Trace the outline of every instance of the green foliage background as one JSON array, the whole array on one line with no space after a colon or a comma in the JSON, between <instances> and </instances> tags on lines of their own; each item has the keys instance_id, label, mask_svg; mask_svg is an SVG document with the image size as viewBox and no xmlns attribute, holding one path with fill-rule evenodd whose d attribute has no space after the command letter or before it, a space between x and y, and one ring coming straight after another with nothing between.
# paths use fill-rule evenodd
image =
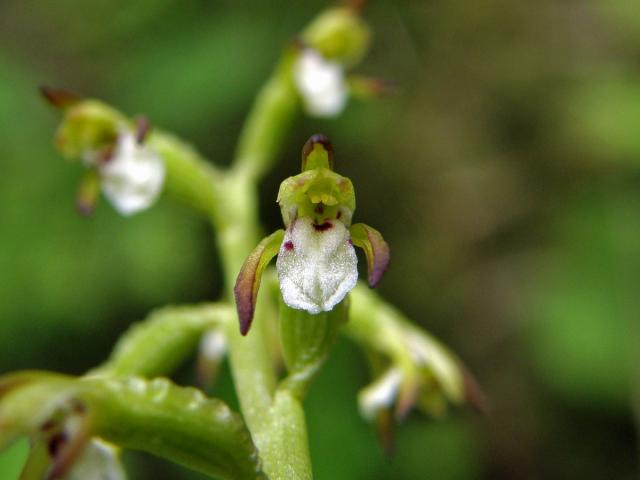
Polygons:
<instances>
[{"instance_id":1,"label":"green foliage background","mask_svg":"<svg viewBox=\"0 0 640 480\"><path fill-rule=\"evenodd\" d=\"M354 101L338 121L298 120L279 164L261 189L262 209L266 232L280 226L275 200L280 179L297 172L300 147L310 134L321 130L334 140L339 171L353 179L358 195L357 219L377 226L392 246L392 266L380 288L387 298L457 351L477 375L493 404L490 417L462 413L438 422L415 416L397 430L396 455L385 459L376 443L374 432L357 414L355 394L369 379L357 350L342 341L307 400L312 454L318 479L389 479L634 478L638 462L638 444L632 406L640 404L638 373L640 250L640 11L633 1L541 0L537 2L374 0L365 13L376 35L373 50L360 71L397 81L397 95L367 103ZM28 367L82 373L106 357L122 329L158 305L213 299L221 289L218 265L208 227L196 215L167 201L132 219L122 219L104 201L92 219L79 218L73 208L74 192L81 170L61 160L50 144L58 116L37 97L37 85L45 84L104 99L129 114L144 113L155 123L193 142L207 157L226 165L252 99L286 43L326 2L103 0L2 0L0 8L0 373ZM200 478L193 474L142 455L127 455L132 478ZM22 444L0 457L0 478L14 479L25 449ZM233 401L228 374L216 393ZM177 379L192 382L192 364Z\"/></svg>"}]
</instances>

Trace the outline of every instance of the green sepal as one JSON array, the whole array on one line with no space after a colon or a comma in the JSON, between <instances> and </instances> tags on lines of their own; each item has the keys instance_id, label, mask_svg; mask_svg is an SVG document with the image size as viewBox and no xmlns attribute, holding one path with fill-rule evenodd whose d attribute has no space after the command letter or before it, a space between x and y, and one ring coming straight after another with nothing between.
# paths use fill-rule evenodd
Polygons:
<instances>
[{"instance_id":1,"label":"green sepal","mask_svg":"<svg viewBox=\"0 0 640 480\"><path fill-rule=\"evenodd\" d=\"M319 134L315 134L309 138L303 147L302 152L302 163L301 170L302 172L319 168L326 168L330 170L334 169L333 147L329 139L325 135Z\"/></svg>"},{"instance_id":2,"label":"green sepal","mask_svg":"<svg viewBox=\"0 0 640 480\"><path fill-rule=\"evenodd\" d=\"M0 379L0 387L9 386L0 400L0 447L5 447L21 435L43 435L58 411L66 409L86 416L91 435L126 448L141 450L160 456L206 474L225 479L247 479L265 478L261 472L257 452L241 417L220 400L209 398L195 388L176 386L163 377L148 381L140 377L115 378L104 376L92 376L78 379L50 373L26 372L11 375Z\"/></svg>"},{"instance_id":3,"label":"green sepal","mask_svg":"<svg viewBox=\"0 0 640 480\"><path fill-rule=\"evenodd\" d=\"M246 335L250 328L253 318L262 275L264 270L268 264L278 253L284 237L284 230L280 229L262 240L245 261L237 278L234 290L237 311L240 324L240 331L242 335Z\"/></svg>"},{"instance_id":4,"label":"green sepal","mask_svg":"<svg viewBox=\"0 0 640 480\"><path fill-rule=\"evenodd\" d=\"M351 226L350 231L354 245L363 249L367 260L368 274L368 283L370 287L374 287L378 284L387 268L390 260L390 252L389 247L379 231L365 224L359 223Z\"/></svg>"},{"instance_id":5,"label":"green sepal","mask_svg":"<svg viewBox=\"0 0 640 480\"><path fill-rule=\"evenodd\" d=\"M39 431L40 427L53 413L61 399L76 392L74 383L70 377L49 373L33 371L25 371L6 375L0 378L0 451L6 448L18 438Z\"/></svg>"},{"instance_id":6,"label":"green sepal","mask_svg":"<svg viewBox=\"0 0 640 480\"><path fill-rule=\"evenodd\" d=\"M355 194L352 182L348 178L344 177L333 171L333 149L329 140L325 135L317 134L309 138L302 149L302 173L285 179L281 184L278 194L277 201L280 206L284 224L288 227L295 217L307 217L312 219L316 224L320 225L326 221L336 219L341 221L347 226L351 224L351 217L356 207Z\"/></svg>"},{"instance_id":7,"label":"green sepal","mask_svg":"<svg viewBox=\"0 0 640 480\"><path fill-rule=\"evenodd\" d=\"M56 134L55 142L57 147L63 155L71 159L80 159L90 152L98 152L110 149L116 142L119 128L128 124L128 120L118 112L105 104L94 100L83 100L64 110L63 120Z\"/></svg>"},{"instance_id":8,"label":"green sepal","mask_svg":"<svg viewBox=\"0 0 640 480\"><path fill-rule=\"evenodd\" d=\"M100 177L98 171L94 168L89 168L84 174L80 182L76 195L76 209L82 216L88 216L92 214L98 201L100 193Z\"/></svg>"},{"instance_id":9,"label":"green sepal","mask_svg":"<svg viewBox=\"0 0 640 480\"><path fill-rule=\"evenodd\" d=\"M280 334L283 357L288 371L288 375L283 382L284 387L293 391L297 396L302 397L315 374L324 363L339 333L340 329L347 319L349 296L330 311L317 314L311 314L303 310L294 309L281 302L280 313Z\"/></svg>"},{"instance_id":10,"label":"green sepal","mask_svg":"<svg viewBox=\"0 0 640 480\"><path fill-rule=\"evenodd\" d=\"M41 480L45 478L51 466L52 460L48 452L47 446L45 442L32 439L28 457L20 476L20 480Z\"/></svg>"}]
</instances>

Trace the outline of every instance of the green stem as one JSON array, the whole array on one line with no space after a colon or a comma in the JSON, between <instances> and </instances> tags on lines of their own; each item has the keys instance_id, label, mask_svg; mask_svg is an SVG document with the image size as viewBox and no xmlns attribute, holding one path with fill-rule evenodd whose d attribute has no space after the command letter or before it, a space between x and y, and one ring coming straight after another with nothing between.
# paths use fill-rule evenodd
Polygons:
<instances>
[{"instance_id":1,"label":"green stem","mask_svg":"<svg viewBox=\"0 0 640 480\"><path fill-rule=\"evenodd\" d=\"M143 322L134 325L121 337L108 361L101 366L89 372L89 375L100 375L123 376L136 375L150 378L160 375L167 375L174 370L195 347L203 333L214 327L224 328L235 321L235 310L229 305L219 303L194 306L166 307L155 311Z\"/></svg>"},{"instance_id":2,"label":"green stem","mask_svg":"<svg viewBox=\"0 0 640 480\"><path fill-rule=\"evenodd\" d=\"M221 200L217 186L221 180L221 173L201 157L196 150L176 137L163 131L153 131L148 139L148 143L164 160L166 171L166 177L165 190L167 194L187 205L205 214L212 214Z\"/></svg>"},{"instance_id":3,"label":"green stem","mask_svg":"<svg viewBox=\"0 0 640 480\"><path fill-rule=\"evenodd\" d=\"M299 109L300 101L293 79L293 69L299 53L299 46L291 46L284 55L273 74L259 93L241 135L234 163L230 171L222 173L202 160L195 151L175 138L162 132L152 132L148 142L164 159L167 171L166 192L208 215L216 231L218 248L223 264L226 300L231 301L236 277L245 259L259 241L257 184L274 163L284 139ZM291 381L277 390L277 377L270 349L268 302L258 302L255 314L255 324L249 335L242 337L235 322L228 322L226 328L231 369L242 412L260 453L266 472L272 480L312 478L304 414L300 399L311 375L307 373L290 391ZM368 35L366 28L354 12L347 9L332 9L319 16L303 34L305 45L316 49L334 59L353 60L360 57L366 46ZM139 362L128 353L126 344L122 353L118 353L103 369L116 372L138 370L148 373L167 366L154 357ZM167 350L183 352L183 343L178 342ZM330 328L326 336L328 345L334 336ZM318 364L306 370L310 372L317 370ZM139 342L129 352L141 348ZM193 339L188 334L185 341Z\"/></svg>"},{"instance_id":4,"label":"green stem","mask_svg":"<svg viewBox=\"0 0 640 480\"><path fill-rule=\"evenodd\" d=\"M257 207L257 181L272 165L297 110L298 98L291 81L292 53L287 53L273 75L260 92L242 133L236 158L231 171L223 183L223 205L217 210L221 214L211 217L218 233L218 245L224 264L227 297L231 298L233 285L245 259L259 241ZM268 320L263 302L259 301L255 314L254 327L246 337L241 337L238 325L229 325L228 331L230 365L242 412L260 453L266 474L273 480L308 479L312 478L304 413L300 401L287 392L275 393L277 377L269 349L267 333Z\"/></svg>"},{"instance_id":5,"label":"green stem","mask_svg":"<svg viewBox=\"0 0 640 480\"><path fill-rule=\"evenodd\" d=\"M311 480L312 476L311 462L308 447L308 440L305 421L305 417L301 402L288 390L278 390L275 396L272 408L269 412L268 436L261 446L257 444L263 461L263 469L268 475L271 480L280 479Z\"/></svg>"},{"instance_id":6,"label":"green stem","mask_svg":"<svg viewBox=\"0 0 640 480\"><path fill-rule=\"evenodd\" d=\"M234 322L227 327L230 365L242 413L260 453L266 474L273 480L311 479L311 470L304 414L300 401L286 392L275 394L277 379L268 344L267 330L269 318L265 309L268 302L258 300L253 329L246 337L240 335L238 324ZM233 195L224 195L228 202L226 212L234 212L233 218L227 218L218 232L218 244L224 263L227 296L231 297L231 290L244 260L258 242L255 225L258 224L255 203L247 200L256 197L255 186L238 176L229 177L226 186Z\"/></svg>"}]
</instances>

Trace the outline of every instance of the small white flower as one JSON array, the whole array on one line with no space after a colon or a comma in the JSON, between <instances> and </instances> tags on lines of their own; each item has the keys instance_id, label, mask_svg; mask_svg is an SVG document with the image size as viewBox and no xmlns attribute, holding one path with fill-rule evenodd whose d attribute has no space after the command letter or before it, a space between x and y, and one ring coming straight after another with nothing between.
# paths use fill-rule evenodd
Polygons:
<instances>
[{"instance_id":1,"label":"small white flower","mask_svg":"<svg viewBox=\"0 0 640 480\"><path fill-rule=\"evenodd\" d=\"M226 337L222 329L215 329L206 333L202 338L200 345L200 351L202 356L208 361L220 361L226 353L227 349L227 342Z\"/></svg>"},{"instance_id":2,"label":"small white flower","mask_svg":"<svg viewBox=\"0 0 640 480\"><path fill-rule=\"evenodd\" d=\"M165 176L165 168L164 163L157 153L148 147L139 143L133 133L127 130L122 130L119 135L117 143L109 160L99 165L102 189L104 193L119 213L125 216L129 216L147 208L153 204L161 192Z\"/></svg>"},{"instance_id":3,"label":"small white flower","mask_svg":"<svg viewBox=\"0 0 640 480\"><path fill-rule=\"evenodd\" d=\"M311 218L300 217L292 222L285 234L276 263L282 295L285 303L292 308L305 310L313 314L332 310L335 305L339 303L356 284L358 277L356 253L350 239L350 232L340 220L330 220L319 226L314 224Z\"/></svg>"},{"instance_id":4,"label":"small white flower","mask_svg":"<svg viewBox=\"0 0 640 480\"><path fill-rule=\"evenodd\" d=\"M126 476L113 446L98 439L94 439L85 447L83 452L71 469L63 478L66 480L125 480Z\"/></svg>"},{"instance_id":5,"label":"small white flower","mask_svg":"<svg viewBox=\"0 0 640 480\"><path fill-rule=\"evenodd\" d=\"M401 371L397 368L389 368L384 375L367 387L360 391L358 398L359 407L361 415L366 419L373 420L379 411L390 408L394 403L402 382L403 378Z\"/></svg>"},{"instance_id":6,"label":"small white flower","mask_svg":"<svg viewBox=\"0 0 640 480\"><path fill-rule=\"evenodd\" d=\"M321 117L330 117L338 115L344 108L347 100L348 90L345 80L343 67L338 63L326 59L319 53L312 49L305 49L300 55L294 70L294 80L305 105L306 110L309 114Z\"/></svg>"},{"instance_id":7,"label":"small white flower","mask_svg":"<svg viewBox=\"0 0 640 480\"><path fill-rule=\"evenodd\" d=\"M218 327L210 330L204 334L200 342L199 354L197 361L197 372L198 382L201 387L207 387L212 385L218 374L221 363L227 351L227 339L222 327Z\"/></svg>"}]
</instances>

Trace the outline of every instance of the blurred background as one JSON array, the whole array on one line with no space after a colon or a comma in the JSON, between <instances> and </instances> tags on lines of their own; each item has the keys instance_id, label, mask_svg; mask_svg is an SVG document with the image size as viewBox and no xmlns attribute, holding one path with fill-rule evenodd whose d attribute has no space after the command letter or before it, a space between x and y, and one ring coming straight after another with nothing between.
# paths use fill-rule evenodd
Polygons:
<instances>
[{"instance_id":1,"label":"blurred background","mask_svg":"<svg viewBox=\"0 0 640 480\"><path fill-rule=\"evenodd\" d=\"M365 14L375 34L372 51L358 71L396 81L398 94L366 103L354 101L339 120L298 119L283 151L279 166L260 187L265 231L276 229L280 221L275 199L279 182L298 170L300 147L311 133L324 132L334 140L339 171L353 179L358 195L357 219L378 227L392 246L393 264L380 288L383 295L457 352L475 374L493 403L488 417L461 411L437 422L414 414L398 430L395 456L384 457L371 427L357 415L356 392L369 381L366 365L354 346L342 340L307 400L311 447L317 479L637 479L639 454L637 430L640 425L640 292L640 10L635 0L442 1L372 0ZM78 217L72 205L81 169L62 160L51 145L58 115L38 97L37 86L45 84L100 98L130 114L147 114L153 123L181 135L218 164L229 163L244 116L284 45L327 3L322 1L226 1L0 0L0 373L29 367L80 374L103 360L121 332L156 306L214 299L221 289L219 264L208 225L194 213L167 200L133 219L122 219L103 201L91 219ZM198 479L203 477L143 454L126 454L131 479ZM26 446L19 445L0 456L0 479L15 480ZM218 393L232 402L227 371ZM177 376L185 384L193 379L192 364Z\"/></svg>"}]
</instances>

